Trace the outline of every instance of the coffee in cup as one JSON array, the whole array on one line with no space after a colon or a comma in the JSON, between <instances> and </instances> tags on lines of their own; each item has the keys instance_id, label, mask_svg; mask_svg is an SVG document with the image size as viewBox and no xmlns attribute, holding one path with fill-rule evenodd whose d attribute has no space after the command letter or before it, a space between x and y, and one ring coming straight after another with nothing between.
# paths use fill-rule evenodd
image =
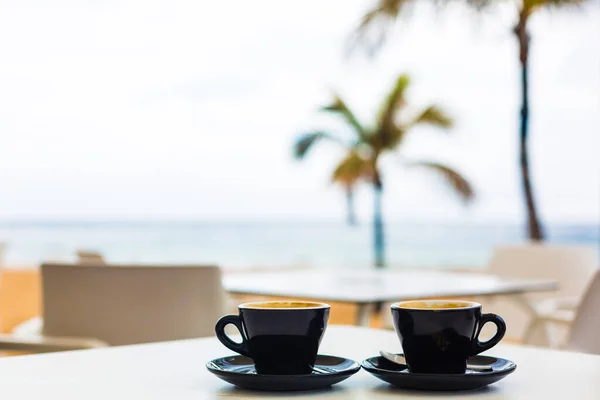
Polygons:
<instances>
[{"instance_id":1,"label":"coffee in cup","mask_svg":"<svg viewBox=\"0 0 600 400\"><path fill-rule=\"evenodd\" d=\"M220 318L215 327L217 338L228 348L253 360L258 374L310 374L315 364L319 346L327 325L330 310L330 306L324 303L291 301L268 301L242 304L238 306L239 315L228 315ZM229 323L236 326L242 337L242 343L237 343L227 336L224 330Z\"/></svg>"},{"instance_id":2,"label":"coffee in cup","mask_svg":"<svg viewBox=\"0 0 600 400\"><path fill-rule=\"evenodd\" d=\"M502 339L506 331L506 326L504 320L496 314L481 314L481 304L467 301L437 300L423 300L421 301L406 301L393 304L391 308L393 321L396 332L401 342L409 371L413 373L426 373L459 374L465 373L468 357L476 355L493 347ZM496 325L497 331L491 339L481 342L478 338L482 328L488 321Z\"/></svg>"}]
</instances>

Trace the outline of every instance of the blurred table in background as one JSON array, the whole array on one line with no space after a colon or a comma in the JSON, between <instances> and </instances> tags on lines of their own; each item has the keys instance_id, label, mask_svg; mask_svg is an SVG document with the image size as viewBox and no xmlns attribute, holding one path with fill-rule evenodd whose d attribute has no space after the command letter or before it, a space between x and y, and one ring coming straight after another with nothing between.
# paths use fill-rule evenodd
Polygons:
<instances>
[{"instance_id":1,"label":"blurred table in background","mask_svg":"<svg viewBox=\"0 0 600 400\"><path fill-rule=\"evenodd\" d=\"M225 271L224 284L226 289L233 293L246 295L240 299L251 301L267 297L308 298L330 302L332 306L332 323L358 323L365 326L371 319L371 326L382 326L372 319L373 298L380 302L383 297L388 301L394 301L412 297L418 294L417 289L421 291L419 296L430 297L436 293L440 296L454 296L471 298L477 294L484 292L488 294L507 293L520 294L527 292L555 289L556 285L553 281L508 281L482 274L426 271L359 271L296 269L289 269L279 272L245 272L241 270ZM9 333L15 326L40 314L41 310L41 283L37 265L14 268L5 268L0 281L0 316L2 323L2 332ZM366 295L374 291L388 294L388 296L373 296L370 300ZM480 286L473 286L473 282L478 282ZM402 295L397 297L400 290Z\"/></svg>"},{"instance_id":2,"label":"blurred table in background","mask_svg":"<svg viewBox=\"0 0 600 400\"><path fill-rule=\"evenodd\" d=\"M354 304L357 308L355 324L361 326L368 326L376 304L396 301L431 298L466 298L499 295L510 295L519 296L526 293L557 290L557 282L552 280L526 279L515 279L503 278L491 275L441 271L393 270L347 270L328 269L324 270L311 270L276 272L241 273L233 275L225 275L224 286L229 293L239 295L253 295L288 298L318 300Z\"/></svg>"}]
</instances>

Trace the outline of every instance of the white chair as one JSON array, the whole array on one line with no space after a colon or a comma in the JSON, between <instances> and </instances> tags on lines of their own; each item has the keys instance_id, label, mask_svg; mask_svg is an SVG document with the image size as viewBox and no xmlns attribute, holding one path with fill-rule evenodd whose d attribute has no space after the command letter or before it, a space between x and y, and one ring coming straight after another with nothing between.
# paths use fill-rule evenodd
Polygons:
<instances>
[{"instance_id":1,"label":"white chair","mask_svg":"<svg viewBox=\"0 0 600 400\"><path fill-rule=\"evenodd\" d=\"M549 314L554 313L557 319L573 318L576 309L587 286L598 267L598 250L591 247L567 245L525 244L523 245L499 246L494 251L490 261L488 270L490 274L512 278L553 279L557 281L559 286L558 291L507 297L496 297L488 301L482 299L487 309L502 315L507 321L507 337L521 338L524 343L559 347L567 331L553 323Z\"/></svg>"},{"instance_id":2,"label":"white chair","mask_svg":"<svg viewBox=\"0 0 600 400\"><path fill-rule=\"evenodd\" d=\"M600 354L600 342L599 338L600 326L600 273L597 273L588 287L579 307L573 322L566 347L568 350L577 351L595 354Z\"/></svg>"},{"instance_id":3,"label":"white chair","mask_svg":"<svg viewBox=\"0 0 600 400\"><path fill-rule=\"evenodd\" d=\"M43 264L41 268L43 292L43 324L43 337L95 339L111 346L203 337L214 335L214 323L224 312L224 291L221 284L221 270L216 266L181 266L115 265L110 266L70 264ZM36 337L22 328L14 330L20 339Z\"/></svg>"},{"instance_id":4,"label":"white chair","mask_svg":"<svg viewBox=\"0 0 600 400\"><path fill-rule=\"evenodd\" d=\"M88 349L106 346L106 344L100 341L91 339L67 338L41 337L19 337L15 335L5 334L0 334L0 352L9 351L15 351L31 353L73 350ZM6 246L4 243L0 243L0 284L2 276L3 257Z\"/></svg>"},{"instance_id":5,"label":"white chair","mask_svg":"<svg viewBox=\"0 0 600 400\"><path fill-rule=\"evenodd\" d=\"M77 263L83 265L107 265L103 257L100 253L92 251L83 250L79 250L76 252L77 256Z\"/></svg>"}]
</instances>

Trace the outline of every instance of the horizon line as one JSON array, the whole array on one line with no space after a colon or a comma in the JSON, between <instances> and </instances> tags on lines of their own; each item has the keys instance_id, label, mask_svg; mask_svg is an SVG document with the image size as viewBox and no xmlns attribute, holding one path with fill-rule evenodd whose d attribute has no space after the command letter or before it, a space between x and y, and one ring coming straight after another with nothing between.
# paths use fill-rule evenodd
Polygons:
<instances>
[{"instance_id":1,"label":"horizon line","mask_svg":"<svg viewBox=\"0 0 600 400\"><path fill-rule=\"evenodd\" d=\"M13 225L71 225L94 224L100 225L105 224L186 224L190 225L197 224L306 224L347 224L345 218L301 218L297 217L271 218L257 218L241 217L237 218L191 217L173 217L163 216L161 217L108 217L104 218L94 217L29 217L7 218L0 217L0 226ZM405 224L428 225L462 225L467 226L490 225L513 226L524 226L526 221L500 219L460 220L414 219L389 218L384 224ZM566 225L597 226L600 230L600 220L564 219L545 220L542 225ZM371 224L373 220L369 218L358 222L356 227L363 227Z\"/></svg>"}]
</instances>

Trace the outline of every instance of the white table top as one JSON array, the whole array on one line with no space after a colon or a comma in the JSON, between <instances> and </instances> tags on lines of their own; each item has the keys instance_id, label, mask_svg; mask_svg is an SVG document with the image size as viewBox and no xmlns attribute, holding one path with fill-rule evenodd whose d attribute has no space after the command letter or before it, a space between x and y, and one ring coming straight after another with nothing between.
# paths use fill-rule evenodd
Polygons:
<instances>
[{"instance_id":1,"label":"white table top","mask_svg":"<svg viewBox=\"0 0 600 400\"><path fill-rule=\"evenodd\" d=\"M82 400L132 399L157 400L246 399L267 397L273 400L299 398L338 400L346 399L355 400L409 399L414 398L442 399L450 397L448 393L427 393L395 389L362 370L352 377L328 390L302 393L269 393L244 391L227 384L208 372L204 366L208 360L231 354L214 338L163 343L0 359L0 390L4 398L14 400ZM490 350L490 354L507 358L517 363L517 370L503 380L481 391L454 393L452 398L509 400L559 399L596 400L600 397L600 356L555 351L507 345L502 345ZM351 327L330 326L325 334L320 353L349 357L358 361L377 354L379 349L401 351L395 332Z\"/></svg>"},{"instance_id":2,"label":"white table top","mask_svg":"<svg viewBox=\"0 0 600 400\"><path fill-rule=\"evenodd\" d=\"M508 279L490 275L455 272L405 270L401 271L373 270L361 271L335 270L312 270L241 274L229 275L224 278L224 288L231 293L302 298L354 303L368 303L440 297L480 296L486 295L509 294L555 290L558 284L554 281L547 280Z\"/></svg>"}]
</instances>

